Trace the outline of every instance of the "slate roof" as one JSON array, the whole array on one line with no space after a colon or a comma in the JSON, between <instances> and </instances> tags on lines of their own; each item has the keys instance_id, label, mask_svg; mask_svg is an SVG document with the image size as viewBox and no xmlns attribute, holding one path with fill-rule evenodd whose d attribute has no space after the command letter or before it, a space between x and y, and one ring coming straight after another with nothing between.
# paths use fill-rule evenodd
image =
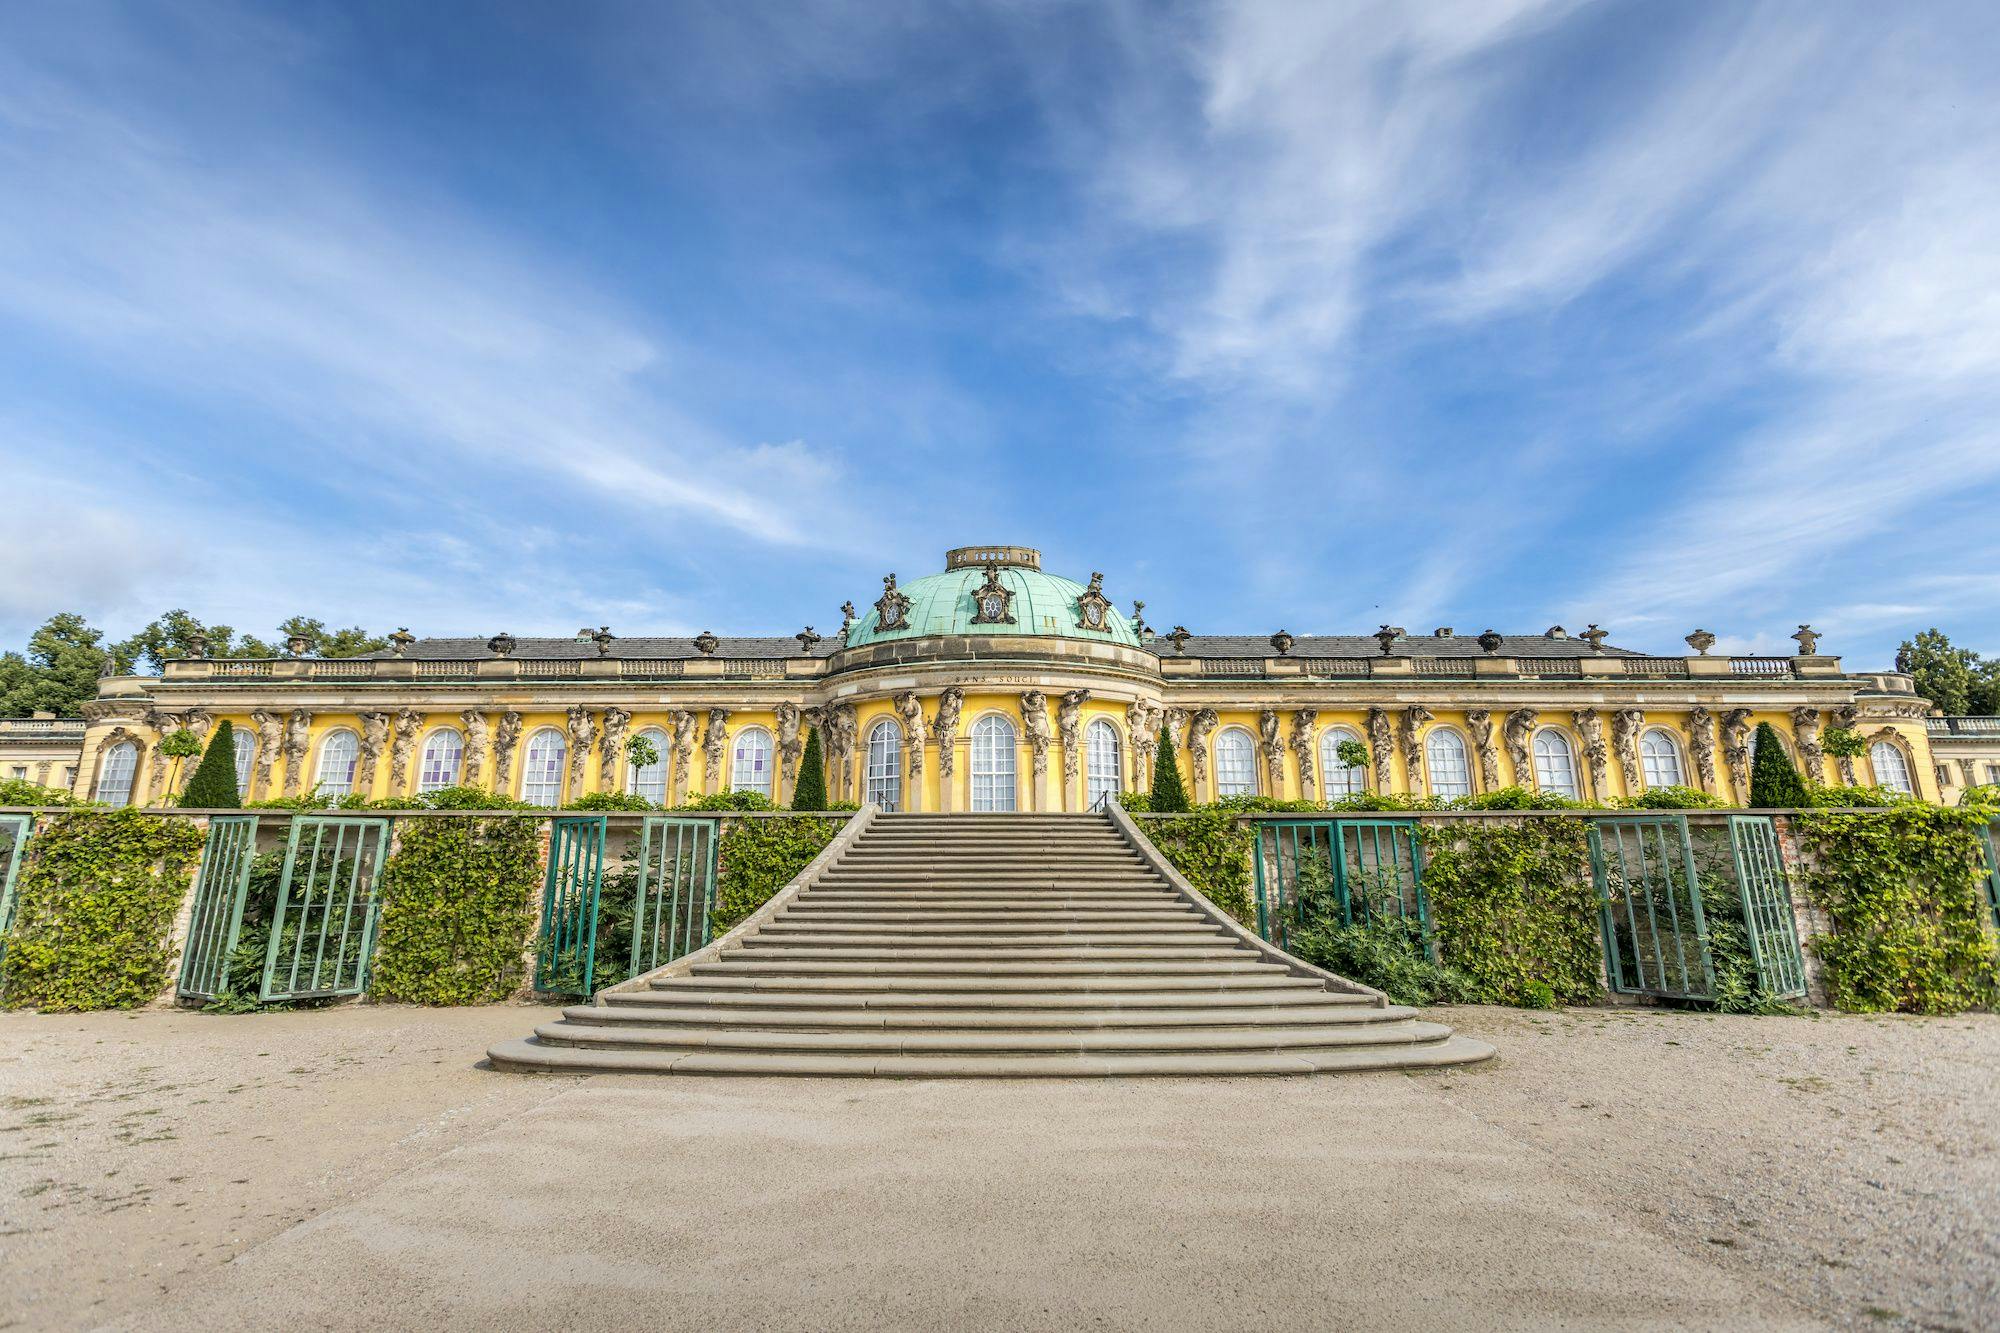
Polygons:
<instances>
[{"instance_id":1,"label":"slate roof","mask_svg":"<svg viewBox=\"0 0 2000 1333\"><path fill-rule=\"evenodd\" d=\"M610 656L622 659L694 659L702 657L691 636L665 637L636 637L614 639ZM521 637L510 657L525 660L570 660L593 659L599 656L595 642L567 637ZM406 658L428 660L488 660L497 656L487 648L487 638L420 638L403 654ZM719 637L714 657L776 659L802 656L799 644L794 637ZM827 657L839 647L833 637L820 640L806 656ZM362 655L380 660L396 656L390 649Z\"/></svg>"}]
</instances>

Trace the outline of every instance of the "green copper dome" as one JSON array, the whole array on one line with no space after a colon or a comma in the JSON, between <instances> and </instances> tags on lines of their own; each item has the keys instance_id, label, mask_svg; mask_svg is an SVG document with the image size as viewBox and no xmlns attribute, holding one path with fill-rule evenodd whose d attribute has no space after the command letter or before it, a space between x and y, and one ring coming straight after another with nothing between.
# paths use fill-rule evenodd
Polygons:
<instances>
[{"instance_id":1,"label":"green copper dome","mask_svg":"<svg viewBox=\"0 0 2000 1333\"><path fill-rule=\"evenodd\" d=\"M1134 648L1142 646L1129 621L1106 602L1101 604L1102 628L1085 627L1085 613L1103 595L1080 583L1040 571L1040 553L1030 548L996 546L963 547L947 553L947 570L899 585L897 590L909 603L901 624L884 629L880 602L851 626L847 642L850 647L918 637L981 634L1050 636L1107 642ZM981 600L1005 604L1003 613L1013 621L981 617ZM1012 597L993 597L989 578Z\"/></svg>"}]
</instances>

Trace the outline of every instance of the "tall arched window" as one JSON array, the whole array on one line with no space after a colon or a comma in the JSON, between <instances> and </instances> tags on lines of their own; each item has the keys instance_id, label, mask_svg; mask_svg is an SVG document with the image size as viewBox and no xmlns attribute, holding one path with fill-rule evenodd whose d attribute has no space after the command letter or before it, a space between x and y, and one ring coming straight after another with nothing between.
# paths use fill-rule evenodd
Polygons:
<instances>
[{"instance_id":1,"label":"tall arched window","mask_svg":"<svg viewBox=\"0 0 2000 1333\"><path fill-rule=\"evenodd\" d=\"M130 741L120 741L103 751L95 799L102 803L115 806L123 806L129 803L132 797L138 757L137 745Z\"/></svg>"},{"instance_id":2,"label":"tall arched window","mask_svg":"<svg viewBox=\"0 0 2000 1333\"><path fill-rule=\"evenodd\" d=\"M1885 739L1871 744L1869 755L1877 784L1889 790L1904 794L1914 795L1914 788L1907 760L1899 747Z\"/></svg>"},{"instance_id":3,"label":"tall arched window","mask_svg":"<svg viewBox=\"0 0 2000 1333\"><path fill-rule=\"evenodd\" d=\"M338 799L352 794L358 759L358 739L353 731L343 728L331 732L322 740L316 775L317 790L324 796Z\"/></svg>"},{"instance_id":4,"label":"tall arched window","mask_svg":"<svg viewBox=\"0 0 2000 1333\"><path fill-rule=\"evenodd\" d=\"M1644 733L1640 742L1640 757L1645 788L1684 785L1684 774L1679 745L1670 733L1660 729L1652 729Z\"/></svg>"},{"instance_id":5,"label":"tall arched window","mask_svg":"<svg viewBox=\"0 0 2000 1333\"><path fill-rule=\"evenodd\" d=\"M459 732L452 728L441 728L431 733L424 744L419 771L418 792L431 792L458 784L461 767L463 743Z\"/></svg>"},{"instance_id":6,"label":"tall arched window","mask_svg":"<svg viewBox=\"0 0 2000 1333\"><path fill-rule=\"evenodd\" d=\"M559 804L561 797L566 743L562 731L546 726L534 733L528 744L522 770L521 799L528 804L552 808Z\"/></svg>"},{"instance_id":7,"label":"tall arched window","mask_svg":"<svg viewBox=\"0 0 2000 1333\"><path fill-rule=\"evenodd\" d=\"M1457 797L1471 795L1471 787L1465 742L1457 732L1441 728L1430 732L1425 741L1426 764L1431 794L1443 797Z\"/></svg>"},{"instance_id":8,"label":"tall arched window","mask_svg":"<svg viewBox=\"0 0 2000 1333\"><path fill-rule=\"evenodd\" d=\"M902 729L894 719L884 718L876 723L868 733L865 778L865 800L891 812L901 809L902 785Z\"/></svg>"},{"instance_id":9,"label":"tall arched window","mask_svg":"<svg viewBox=\"0 0 2000 1333\"><path fill-rule=\"evenodd\" d=\"M1086 730L1087 768L1087 807L1095 810L1120 791L1122 786L1122 749L1118 731L1110 721L1100 718L1093 721Z\"/></svg>"},{"instance_id":10,"label":"tall arched window","mask_svg":"<svg viewBox=\"0 0 2000 1333\"><path fill-rule=\"evenodd\" d=\"M998 714L987 714L974 723L971 735L971 808L974 812L991 811L1011 812L1016 809L1016 779L1017 733L1011 722Z\"/></svg>"},{"instance_id":11,"label":"tall arched window","mask_svg":"<svg viewBox=\"0 0 2000 1333\"><path fill-rule=\"evenodd\" d=\"M255 753L256 741L254 733L248 729L232 727L232 746L236 786L240 797L247 794Z\"/></svg>"},{"instance_id":12,"label":"tall arched window","mask_svg":"<svg viewBox=\"0 0 2000 1333\"><path fill-rule=\"evenodd\" d=\"M627 791L656 804L666 804L667 768L670 742L666 733L658 728L646 728L637 733L652 744L659 757L653 763L642 766L628 766Z\"/></svg>"},{"instance_id":13,"label":"tall arched window","mask_svg":"<svg viewBox=\"0 0 2000 1333\"><path fill-rule=\"evenodd\" d=\"M759 726L744 727L737 733L732 752L732 790L756 792L768 797L773 796L772 763L772 737L768 730Z\"/></svg>"},{"instance_id":14,"label":"tall arched window","mask_svg":"<svg viewBox=\"0 0 2000 1333\"><path fill-rule=\"evenodd\" d=\"M1536 785L1542 791L1575 799L1578 795L1577 771L1572 747L1565 734L1553 729L1546 729L1536 734L1533 744L1533 753Z\"/></svg>"},{"instance_id":15,"label":"tall arched window","mask_svg":"<svg viewBox=\"0 0 2000 1333\"><path fill-rule=\"evenodd\" d=\"M1237 795L1256 795L1258 790L1254 741L1249 732L1239 727L1229 727L1219 732L1214 741L1214 763L1217 796L1222 797Z\"/></svg>"},{"instance_id":16,"label":"tall arched window","mask_svg":"<svg viewBox=\"0 0 2000 1333\"><path fill-rule=\"evenodd\" d=\"M1332 800L1345 796L1362 793L1366 790L1366 768L1362 765L1348 766L1341 761L1338 751L1343 742L1360 742L1360 736L1349 728L1333 727L1322 732L1319 743L1319 765L1323 782L1325 799Z\"/></svg>"}]
</instances>

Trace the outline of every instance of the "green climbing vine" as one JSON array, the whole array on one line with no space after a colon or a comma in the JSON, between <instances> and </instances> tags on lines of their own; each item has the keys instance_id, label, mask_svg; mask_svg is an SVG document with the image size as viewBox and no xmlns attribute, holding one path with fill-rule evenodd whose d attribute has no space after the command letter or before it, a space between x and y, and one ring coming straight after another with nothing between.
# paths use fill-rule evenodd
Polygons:
<instances>
[{"instance_id":1,"label":"green climbing vine","mask_svg":"<svg viewBox=\"0 0 2000 1333\"><path fill-rule=\"evenodd\" d=\"M523 959L534 925L542 880L541 849L545 823L523 818L419 818L398 823L399 842L385 867L379 891L381 904L371 990L375 997L431 1005L457 1005L495 1002L507 998L524 980Z\"/></svg>"},{"instance_id":2,"label":"green climbing vine","mask_svg":"<svg viewBox=\"0 0 2000 1333\"><path fill-rule=\"evenodd\" d=\"M0 1004L54 1011L74 1011L135 1008L152 1000L167 985L173 923L202 845L202 835L190 821L121 810L80 810L52 817L34 838L16 884L16 912L7 939L6 970Z\"/></svg>"},{"instance_id":3,"label":"green climbing vine","mask_svg":"<svg viewBox=\"0 0 2000 1333\"><path fill-rule=\"evenodd\" d=\"M843 820L806 815L735 820L727 825L719 837L716 905L711 916L711 932L716 937L750 915L809 864L844 826Z\"/></svg>"},{"instance_id":4,"label":"green climbing vine","mask_svg":"<svg viewBox=\"0 0 2000 1333\"><path fill-rule=\"evenodd\" d=\"M1252 890L1251 858L1254 836L1250 827L1239 822L1232 810L1205 807L1196 813L1177 817L1134 814L1134 820L1162 855L1189 883L1243 925L1253 925L1255 918Z\"/></svg>"},{"instance_id":5,"label":"green climbing vine","mask_svg":"<svg viewBox=\"0 0 2000 1333\"><path fill-rule=\"evenodd\" d=\"M1601 993L1597 902L1589 865L1587 825L1581 819L1547 818L1511 823L1455 823L1424 828L1424 875L1439 958L1470 978L1481 999L1533 1008L1595 1000Z\"/></svg>"}]
</instances>

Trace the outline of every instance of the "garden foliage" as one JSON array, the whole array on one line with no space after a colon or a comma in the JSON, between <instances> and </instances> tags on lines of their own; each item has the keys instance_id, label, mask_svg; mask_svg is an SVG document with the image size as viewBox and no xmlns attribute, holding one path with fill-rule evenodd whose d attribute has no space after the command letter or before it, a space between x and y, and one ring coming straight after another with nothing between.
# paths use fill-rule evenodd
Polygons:
<instances>
[{"instance_id":1,"label":"garden foliage","mask_svg":"<svg viewBox=\"0 0 2000 1333\"><path fill-rule=\"evenodd\" d=\"M819 733L816 727L809 727L791 802L792 810L802 812L826 811L828 805L823 754Z\"/></svg>"},{"instance_id":2,"label":"garden foliage","mask_svg":"<svg viewBox=\"0 0 2000 1333\"><path fill-rule=\"evenodd\" d=\"M1554 1003L1584 1003L1602 993L1596 892L1590 871L1586 823L1577 819L1553 818L1510 822L1457 823L1424 829L1424 875L1439 957L1467 976L1482 1000L1539 1008Z\"/></svg>"},{"instance_id":3,"label":"garden foliage","mask_svg":"<svg viewBox=\"0 0 2000 1333\"><path fill-rule=\"evenodd\" d=\"M1148 808L1155 813L1186 813L1189 809L1189 801L1180 773L1174 748L1167 728L1162 725L1157 736L1153 778Z\"/></svg>"},{"instance_id":4,"label":"garden foliage","mask_svg":"<svg viewBox=\"0 0 2000 1333\"><path fill-rule=\"evenodd\" d=\"M225 718L216 725L200 762L178 801L180 807L194 809L237 809L243 806L236 779L233 724Z\"/></svg>"},{"instance_id":5,"label":"garden foliage","mask_svg":"<svg viewBox=\"0 0 2000 1333\"><path fill-rule=\"evenodd\" d=\"M475 1004L504 1000L522 984L524 958L535 923L542 878L541 857L545 825L537 819L422 818L399 823L397 844L386 865L380 887L380 914L370 990L380 998L435 1005Z\"/></svg>"},{"instance_id":6,"label":"garden foliage","mask_svg":"<svg viewBox=\"0 0 2000 1333\"><path fill-rule=\"evenodd\" d=\"M806 815L733 821L721 834L718 843L717 898L711 918L711 936L718 936L748 916L803 870L846 824L842 820Z\"/></svg>"},{"instance_id":7,"label":"garden foliage","mask_svg":"<svg viewBox=\"0 0 2000 1333\"><path fill-rule=\"evenodd\" d=\"M1189 883L1240 923L1254 927L1255 916L1251 884L1252 831L1227 810L1205 808L1199 812L1171 819L1137 815L1134 819L1165 858Z\"/></svg>"},{"instance_id":8,"label":"garden foliage","mask_svg":"<svg viewBox=\"0 0 2000 1333\"><path fill-rule=\"evenodd\" d=\"M1751 773L1750 807L1758 809L1788 809L1804 807L1811 803L1806 784L1780 740L1778 731L1768 721L1758 724L1755 739L1755 751Z\"/></svg>"}]
</instances>

